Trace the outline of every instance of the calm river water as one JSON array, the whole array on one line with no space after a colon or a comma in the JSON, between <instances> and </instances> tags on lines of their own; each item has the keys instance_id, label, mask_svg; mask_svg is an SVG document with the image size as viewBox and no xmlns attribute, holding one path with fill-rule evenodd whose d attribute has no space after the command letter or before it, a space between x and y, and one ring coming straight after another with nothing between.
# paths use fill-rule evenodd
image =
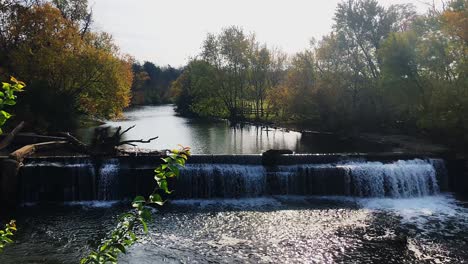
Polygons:
<instances>
[{"instance_id":1,"label":"calm river water","mask_svg":"<svg viewBox=\"0 0 468 264\"><path fill-rule=\"evenodd\" d=\"M193 119L177 116L173 105L164 105L160 106L148 106L133 108L125 112L125 119L121 121L110 121L104 125L115 128L119 126L125 129L133 125L137 126L126 134L126 139L146 139L158 136L160 137L149 144L139 144L139 147L151 149L175 149L179 144L192 147L192 153L201 154L256 154L271 149L289 149L299 153L314 153L319 152L323 153L338 152L364 152L381 151L382 147L363 142L354 141L343 139L333 135L321 134L302 133L285 129L251 125L247 124L233 126L227 121L205 121L198 119ZM78 131L79 136L85 141L90 142L94 128L87 128Z\"/></svg>"}]
</instances>

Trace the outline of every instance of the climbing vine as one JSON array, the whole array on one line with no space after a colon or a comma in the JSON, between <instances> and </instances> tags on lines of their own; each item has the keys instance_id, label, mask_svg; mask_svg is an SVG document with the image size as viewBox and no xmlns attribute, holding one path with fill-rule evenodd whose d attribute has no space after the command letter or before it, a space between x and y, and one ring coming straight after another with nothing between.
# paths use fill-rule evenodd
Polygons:
<instances>
[{"instance_id":1,"label":"climbing vine","mask_svg":"<svg viewBox=\"0 0 468 264\"><path fill-rule=\"evenodd\" d=\"M133 210L123 214L119 217L117 226L106 240L104 240L97 250L93 251L86 257L81 260L81 264L87 264L117 263L119 253L126 253L127 248L135 243L138 239L135 231L140 227L146 234L148 231L148 223L152 218L150 206L154 204L161 206L167 201L162 197L172 193L168 186L168 179L178 177L180 173L180 168L185 166L187 160L190 155L190 148L186 147L182 147L178 150L173 150L168 153L167 157L162 159L163 163L155 169L155 179L158 185L148 198L141 196L136 196L132 203Z\"/></svg>"},{"instance_id":2,"label":"climbing vine","mask_svg":"<svg viewBox=\"0 0 468 264\"><path fill-rule=\"evenodd\" d=\"M4 133L1 129L1 128L12 115L3 109L7 106L11 106L16 104L16 100L17 96L14 94L17 92L21 92L26 85L25 84L25 83L17 80L13 77L12 76L10 80L11 82L12 83L2 82L2 90L0 90L0 134Z\"/></svg>"},{"instance_id":3,"label":"climbing vine","mask_svg":"<svg viewBox=\"0 0 468 264\"><path fill-rule=\"evenodd\" d=\"M10 223L6 224L5 228L4 230L0 230L0 252L2 252L4 247L8 244L11 243L13 243L12 237L17 230L15 220L11 220Z\"/></svg>"},{"instance_id":4,"label":"climbing vine","mask_svg":"<svg viewBox=\"0 0 468 264\"><path fill-rule=\"evenodd\" d=\"M1 128L12 115L3 109L7 106L11 106L16 104L16 97L15 93L23 91L23 88L26 86L25 83L17 80L13 77L10 78L11 83L2 82L2 88L0 91L0 134L4 133ZM2 252L4 248L7 244L13 243L12 237L17 230L15 220L11 220L8 224L5 225L5 229L0 230L0 252Z\"/></svg>"}]
</instances>

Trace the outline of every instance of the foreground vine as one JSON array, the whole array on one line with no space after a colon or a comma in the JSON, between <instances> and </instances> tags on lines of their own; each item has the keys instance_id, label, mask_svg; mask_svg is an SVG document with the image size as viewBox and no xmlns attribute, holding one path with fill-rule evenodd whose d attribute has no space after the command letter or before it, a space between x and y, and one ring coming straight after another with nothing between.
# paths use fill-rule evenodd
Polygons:
<instances>
[{"instance_id":1,"label":"foreground vine","mask_svg":"<svg viewBox=\"0 0 468 264\"><path fill-rule=\"evenodd\" d=\"M162 159L164 163L158 166L155 170L155 178L157 186L150 196L146 199L142 196L136 196L132 203L133 210L123 214L119 217L117 227L114 229L109 238L102 243L97 250L93 251L86 257L81 260L81 264L96 263L117 263L119 253L126 253L127 248L135 243L139 239L134 231L141 227L146 234L148 231L148 222L152 220L152 215L149 206L153 204L161 206L167 201L163 199L164 195L172 194L172 190L169 190L168 179L178 177L180 173L180 168L185 166L187 160L190 155L190 148L182 146L180 150L173 150L169 152L167 157Z\"/></svg>"},{"instance_id":2,"label":"foreground vine","mask_svg":"<svg viewBox=\"0 0 468 264\"><path fill-rule=\"evenodd\" d=\"M23 91L23 88L26 86L25 83L17 80L13 77L10 78L11 83L2 82L2 90L0 90L0 134L4 133L1 128L12 115L4 110L3 109L8 106L12 106L16 104L16 97L15 93ZM4 247L8 244L13 243L12 237L17 230L15 220L11 220L8 224L7 223L4 230L0 230L0 252L2 252Z\"/></svg>"},{"instance_id":3,"label":"foreground vine","mask_svg":"<svg viewBox=\"0 0 468 264\"><path fill-rule=\"evenodd\" d=\"M5 228L4 230L0 230L0 252L2 252L4 247L8 244L13 243L12 237L17 230L15 220L11 220L10 223L6 224Z\"/></svg>"}]
</instances>

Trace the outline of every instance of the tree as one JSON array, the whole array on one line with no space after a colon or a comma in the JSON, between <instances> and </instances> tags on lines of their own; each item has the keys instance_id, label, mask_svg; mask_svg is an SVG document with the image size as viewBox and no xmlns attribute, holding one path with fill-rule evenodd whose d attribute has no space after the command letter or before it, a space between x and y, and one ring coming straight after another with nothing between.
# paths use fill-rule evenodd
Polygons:
<instances>
[{"instance_id":1,"label":"tree","mask_svg":"<svg viewBox=\"0 0 468 264\"><path fill-rule=\"evenodd\" d=\"M10 13L4 26L4 41L3 50L7 52L4 67L8 73L24 76L24 80L30 84L29 92L20 100L24 107L17 114L30 121L34 127L49 130L61 129L73 127L81 114L103 117L114 117L120 115L123 108L129 105L130 87L132 82L131 59L120 54L109 34L88 32L83 35L77 22L69 19L58 9L50 4L34 4L30 7L11 5ZM56 111L55 106L60 106L61 111ZM56 121L61 119L62 123Z\"/></svg>"},{"instance_id":2,"label":"tree","mask_svg":"<svg viewBox=\"0 0 468 264\"><path fill-rule=\"evenodd\" d=\"M177 79L181 73L181 69L175 69L169 65L166 67L160 67L151 62L146 62L142 65L135 63L133 66L133 71L136 78L132 86L132 105L154 104L167 103L171 102L171 94L170 89L173 81Z\"/></svg>"},{"instance_id":3,"label":"tree","mask_svg":"<svg viewBox=\"0 0 468 264\"><path fill-rule=\"evenodd\" d=\"M173 83L172 88L174 94L177 99L176 100L177 109L179 113L187 115L193 115L207 117L212 117L225 116L228 112L228 110L223 103L221 98L218 95L215 78L216 74L216 69L210 64L205 61L196 59L191 61L185 69L180 77Z\"/></svg>"},{"instance_id":4,"label":"tree","mask_svg":"<svg viewBox=\"0 0 468 264\"><path fill-rule=\"evenodd\" d=\"M291 99L290 104L290 111L296 119L307 122L316 119L316 112L315 103L313 99L313 94L316 88L316 82L315 63L313 53L307 49L306 51L297 53L292 59L290 68L289 68L287 77L284 84L288 87Z\"/></svg>"},{"instance_id":5,"label":"tree","mask_svg":"<svg viewBox=\"0 0 468 264\"><path fill-rule=\"evenodd\" d=\"M236 120L243 117L242 111L245 105L247 81L248 81L248 62L247 53L249 49L249 40L241 28L233 26L223 29L221 33L217 36L209 33L203 45L202 59L211 64L216 70L216 94L222 101L228 111L229 118Z\"/></svg>"},{"instance_id":6,"label":"tree","mask_svg":"<svg viewBox=\"0 0 468 264\"><path fill-rule=\"evenodd\" d=\"M271 57L270 53L266 46L260 47L258 43L257 44L253 38L253 43L251 43L251 49L248 55L250 68L249 70L250 74L250 84L252 88L252 97L254 101L255 107L255 114L257 121L259 118L264 116L264 105L266 98L269 87L270 89L269 73L270 71Z\"/></svg>"}]
</instances>

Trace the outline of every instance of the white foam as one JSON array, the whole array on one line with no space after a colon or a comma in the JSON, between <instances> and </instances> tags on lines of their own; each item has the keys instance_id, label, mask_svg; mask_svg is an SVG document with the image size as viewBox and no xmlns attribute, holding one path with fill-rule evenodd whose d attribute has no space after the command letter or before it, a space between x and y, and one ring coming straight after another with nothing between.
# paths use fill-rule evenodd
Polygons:
<instances>
[{"instance_id":1,"label":"white foam","mask_svg":"<svg viewBox=\"0 0 468 264\"><path fill-rule=\"evenodd\" d=\"M81 201L65 202L64 205L69 206L79 206L93 208L109 208L114 206L119 203L121 203L121 201L101 201L95 200L97 201Z\"/></svg>"},{"instance_id":2,"label":"white foam","mask_svg":"<svg viewBox=\"0 0 468 264\"><path fill-rule=\"evenodd\" d=\"M384 198L378 199L362 198L357 200L360 205L364 208L374 210L391 212L401 217L403 223L414 225L421 231L425 231L429 232L444 229L449 220L455 220L458 222L463 219L464 223L460 224L468 226L468 208L461 206L457 200L452 196L447 194L448 195L440 195L417 198L398 199ZM454 228L452 231L457 232Z\"/></svg>"},{"instance_id":3,"label":"white foam","mask_svg":"<svg viewBox=\"0 0 468 264\"><path fill-rule=\"evenodd\" d=\"M251 208L269 206L280 206L283 204L276 199L272 198L262 197L260 198L254 198L232 199L196 199L174 200L170 201L171 204L182 206L197 206L202 208L214 206L227 206L237 208Z\"/></svg>"},{"instance_id":4,"label":"white foam","mask_svg":"<svg viewBox=\"0 0 468 264\"><path fill-rule=\"evenodd\" d=\"M370 162L353 162L340 165L337 167L345 169L352 180L355 193L358 196L382 197L389 196L397 198L418 197L436 194L439 192L439 188L436 177L437 172L433 164L429 161L418 159L413 160L400 160L392 163Z\"/></svg>"}]
</instances>

